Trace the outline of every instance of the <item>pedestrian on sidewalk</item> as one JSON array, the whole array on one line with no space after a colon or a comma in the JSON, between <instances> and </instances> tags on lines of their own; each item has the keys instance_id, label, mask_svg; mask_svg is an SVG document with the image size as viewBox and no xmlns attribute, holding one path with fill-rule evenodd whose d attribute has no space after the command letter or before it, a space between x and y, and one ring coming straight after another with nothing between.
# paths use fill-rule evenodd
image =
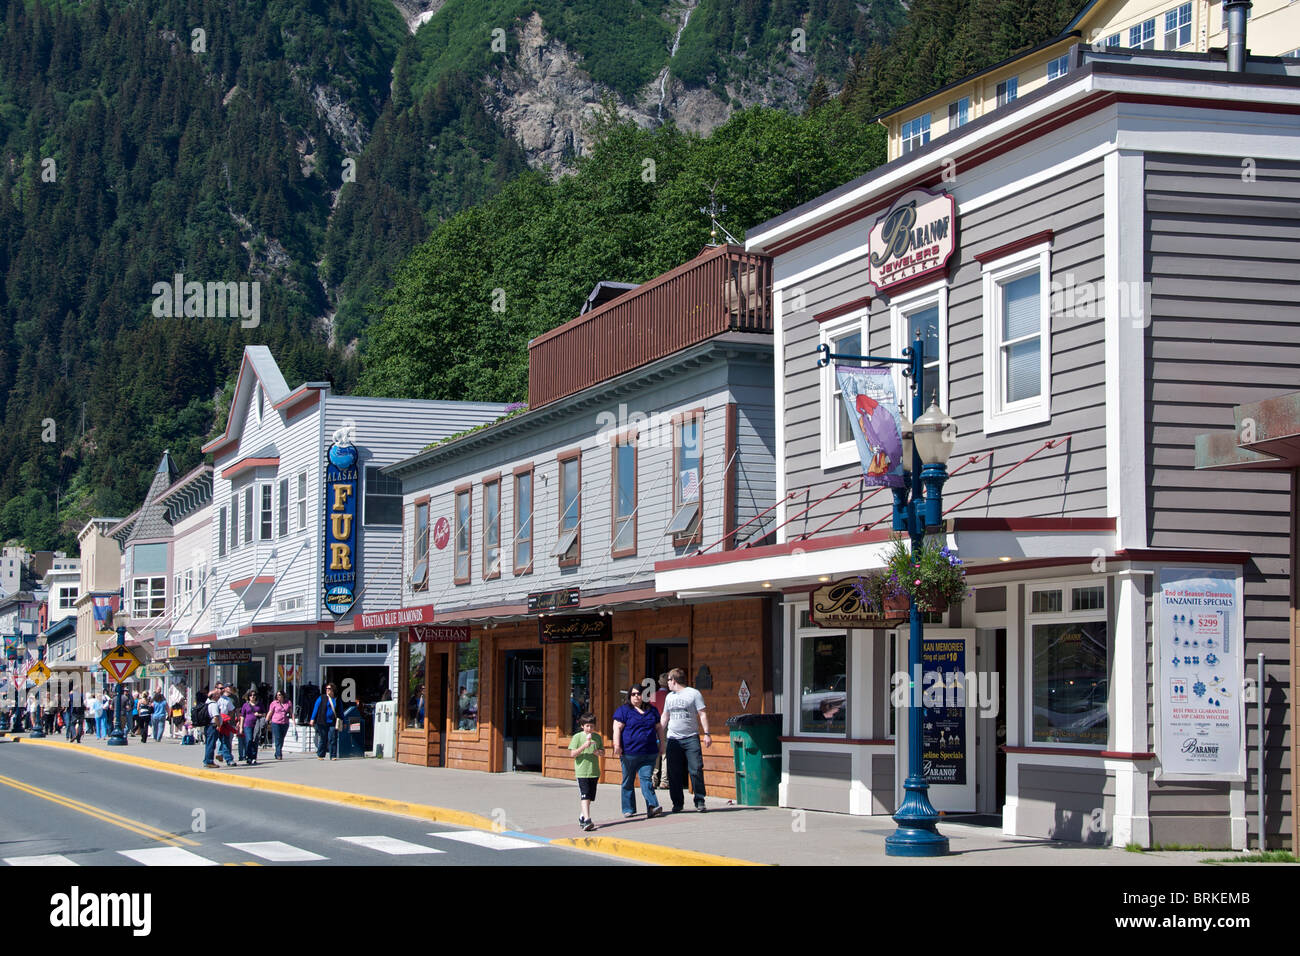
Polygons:
<instances>
[{"instance_id":1,"label":"pedestrian on sidewalk","mask_svg":"<svg viewBox=\"0 0 1300 956\"><path fill-rule=\"evenodd\" d=\"M175 702L171 705L169 710L170 714L169 738L183 737L184 733L185 715L185 707L184 700L182 699Z\"/></svg>"},{"instance_id":2,"label":"pedestrian on sidewalk","mask_svg":"<svg viewBox=\"0 0 1300 956\"><path fill-rule=\"evenodd\" d=\"M283 691L278 691L269 708L268 717L272 733L274 748L274 759L282 761L282 752L283 744L289 725L290 715L292 709Z\"/></svg>"},{"instance_id":3,"label":"pedestrian on sidewalk","mask_svg":"<svg viewBox=\"0 0 1300 956\"><path fill-rule=\"evenodd\" d=\"M309 721L315 726L317 755L319 760L324 760L328 748L330 760L336 760L338 753L338 734L341 713L333 684L327 682L324 695L317 698Z\"/></svg>"},{"instance_id":4,"label":"pedestrian on sidewalk","mask_svg":"<svg viewBox=\"0 0 1300 956\"><path fill-rule=\"evenodd\" d=\"M136 701L135 708L136 725L141 737L141 743L147 742L152 719L153 705L146 691L141 691Z\"/></svg>"},{"instance_id":5,"label":"pedestrian on sidewalk","mask_svg":"<svg viewBox=\"0 0 1300 956\"><path fill-rule=\"evenodd\" d=\"M52 736L55 732L55 724L58 711L58 706L52 698L48 696L44 708L44 729L47 736Z\"/></svg>"},{"instance_id":6,"label":"pedestrian on sidewalk","mask_svg":"<svg viewBox=\"0 0 1300 956\"><path fill-rule=\"evenodd\" d=\"M575 774L580 794L580 808L579 827L585 831L597 829L591 818L590 806L595 799L600 770L599 755L604 754L603 741L596 731L596 720L592 713L584 713L578 716L580 731L574 734L570 741L569 752L575 763Z\"/></svg>"},{"instance_id":7,"label":"pedestrian on sidewalk","mask_svg":"<svg viewBox=\"0 0 1300 956\"><path fill-rule=\"evenodd\" d=\"M233 695L233 688L228 686L218 694L216 720L218 735L218 744L219 754L229 768L236 765L231 749L231 738L236 735L237 725L236 705Z\"/></svg>"},{"instance_id":8,"label":"pedestrian on sidewalk","mask_svg":"<svg viewBox=\"0 0 1300 956\"><path fill-rule=\"evenodd\" d=\"M258 696L256 690L250 690L246 696L246 701L240 712L240 723L244 739L244 752L246 764L250 766L257 764L258 743L264 724L263 708L258 701Z\"/></svg>"},{"instance_id":9,"label":"pedestrian on sidewalk","mask_svg":"<svg viewBox=\"0 0 1300 956\"><path fill-rule=\"evenodd\" d=\"M664 672L658 676L657 688L651 702L662 718L668 693L667 686L668 673ZM662 748L655 761L652 777L652 783L655 789L667 789L667 775L664 769L664 753Z\"/></svg>"},{"instance_id":10,"label":"pedestrian on sidewalk","mask_svg":"<svg viewBox=\"0 0 1300 956\"><path fill-rule=\"evenodd\" d=\"M71 717L71 729L70 738L76 742L81 743L84 728L85 718L84 697L81 691L75 688L70 691L69 698L69 706Z\"/></svg>"},{"instance_id":11,"label":"pedestrian on sidewalk","mask_svg":"<svg viewBox=\"0 0 1300 956\"><path fill-rule=\"evenodd\" d=\"M708 747L712 743L704 701L697 690L684 684L685 672L680 668L674 668L667 674L669 691L660 724L667 732L665 756L668 774L669 790L673 813L680 812L684 806L684 779L689 776L696 811L704 813L707 809L701 745Z\"/></svg>"},{"instance_id":12,"label":"pedestrian on sidewalk","mask_svg":"<svg viewBox=\"0 0 1300 956\"><path fill-rule=\"evenodd\" d=\"M652 769L663 748L663 730L659 723L660 715L657 709L643 700L643 689L638 685L633 685L627 690L628 700L613 715L613 753L620 761L623 775L621 787L622 812L625 819L636 815L635 787L638 781L647 806L646 818L651 819L662 812L651 782Z\"/></svg>"},{"instance_id":13,"label":"pedestrian on sidewalk","mask_svg":"<svg viewBox=\"0 0 1300 956\"><path fill-rule=\"evenodd\" d=\"M164 726L167 721L168 711L167 704L161 692L155 692L152 702L151 713L151 725L154 742L161 742Z\"/></svg>"},{"instance_id":14,"label":"pedestrian on sidewalk","mask_svg":"<svg viewBox=\"0 0 1300 956\"><path fill-rule=\"evenodd\" d=\"M207 695L206 700L197 698L191 716L194 727L202 729L204 737L204 748L203 767L214 769L218 766L214 761L219 734L218 728L220 719L218 706L219 694L215 686Z\"/></svg>"}]
</instances>

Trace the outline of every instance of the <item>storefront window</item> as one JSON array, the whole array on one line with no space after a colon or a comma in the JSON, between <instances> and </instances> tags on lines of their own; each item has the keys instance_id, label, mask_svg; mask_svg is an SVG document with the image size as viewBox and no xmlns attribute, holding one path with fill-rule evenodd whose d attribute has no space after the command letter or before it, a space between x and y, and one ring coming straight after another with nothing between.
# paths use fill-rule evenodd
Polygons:
<instances>
[{"instance_id":1,"label":"storefront window","mask_svg":"<svg viewBox=\"0 0 1300 956\"><path fill-rule=\"evenodd\" d=\"M423 729L425 725L426 705L426 654L427 646L423 643L408 643L407 680L407 699L405 725L408 729Z\"/></svg>"},{"instance_id":2,"label":"storefront window","mask_svg":"<svg viewBox=\"0 0 1300 956\"><path fill-rule=\"evenodd\" d=\"M1030 617L1033 659L1033 738L1035 742L1081 744L1105 746L1108 740L1108 627L1104 615L1104 587L1089 586L1070 589L1068 604L1062 588L1033 594ZM1055 610L1064 606L1075 611L1052 613L1053 620L1042 620L1033 610L1041 608Z\"/></svg>"},{"instance_id":3,"label":"storefront window","mask_svg":"<svg viewBox=\"0 0 1300 956\"><path fill-rule=\"evenodd\" d=\"M591 643L579 643L570 646L570 706L572 722L570 733L580 732L579 717L590 709L591 703L590 691L591 687Z\"/></svg>"},{"instance_id":4,"label":"storefront window","mask_svg":"<svg viewBox=\"0 0 1300 956\"><path fill-rule=\"evenodd\" d=\"M478 682L479 654L479 639L475 638L468 642L457 645L456 656L457 681L455 711L455 724L457 731L476 731L478 724L478 706L479 686Z\"/></svg>"},{"instance_id":5,"label":"storefront window","mask_svg":"<svg viewBox=\"0 0 1300 956\"><path fill-rule=\"evenodd\" d=\"M819 635L800 637L800 668L801 698L799 731L803 733L846 735L848 702L847 679L847 640L844 634Z\"/></svg>"}]
</instances>

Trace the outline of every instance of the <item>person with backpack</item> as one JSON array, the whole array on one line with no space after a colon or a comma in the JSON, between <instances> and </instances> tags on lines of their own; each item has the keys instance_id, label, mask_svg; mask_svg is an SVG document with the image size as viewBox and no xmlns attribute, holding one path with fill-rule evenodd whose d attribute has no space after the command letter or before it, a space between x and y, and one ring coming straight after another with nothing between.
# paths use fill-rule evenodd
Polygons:
<instances>
[{"instance_id":1,"label":"person with backpack","mask_svg":"<svg viewBox=\"0 0 1300 956\"><path fill-rule=\"evenodd\" d=\"M338 725L341 713L333 684L327 683L324 696L318 697L312 711L310 721L316 729L317 758L324 761L327 748L331 759L336 761L338 752Z\"/></svg>"}]
</instances>

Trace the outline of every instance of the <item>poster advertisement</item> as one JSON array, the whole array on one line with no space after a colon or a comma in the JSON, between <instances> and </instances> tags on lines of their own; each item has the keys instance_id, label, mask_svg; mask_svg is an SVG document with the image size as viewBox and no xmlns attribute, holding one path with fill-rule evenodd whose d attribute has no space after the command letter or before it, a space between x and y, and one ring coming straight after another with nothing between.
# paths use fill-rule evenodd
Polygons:
<instances>
[{"instance_id":1,"label":"poster advertisement","mask_svg":"<svg viewBox=\"0 0 1300 956\"><path fill-rule=\"evenodd\" d=\"M887 367L864 368L844 365L835 365L836 379L856 443L863 469L865 486L904 487L902 444L896 393L892 373Z\"/></svg>"},{"instance_id":2,"label":"poster advertisement","mask_svg":"<svg viewBox=\"0 0 1300 956\"><path fill-rule=\"evenodd\" d=\"M922 768L927 784L966 785L966 762L967 745L963 738L966 730L965 669L965 641L960 639L922 640L922 700L924 705L922 715Z\"/></svg>"},{"instance_id":3,"label":"poster advertisement","mask_svg":"<svg viewBox=\"0 0 1300 956\"><path fill-rule=\"evenodd\" d=\"M1158 730L1162 770L1167 773L1203 775L1239 774L1242 769L1243 742L1242 731L1242 636L1238 633L1240 610L1235 573L1224 571L1164 568L1159 575L1160 595L1156 640L1160 665L1156 693L1160 714Z\"/></svg>"}]
</instances>

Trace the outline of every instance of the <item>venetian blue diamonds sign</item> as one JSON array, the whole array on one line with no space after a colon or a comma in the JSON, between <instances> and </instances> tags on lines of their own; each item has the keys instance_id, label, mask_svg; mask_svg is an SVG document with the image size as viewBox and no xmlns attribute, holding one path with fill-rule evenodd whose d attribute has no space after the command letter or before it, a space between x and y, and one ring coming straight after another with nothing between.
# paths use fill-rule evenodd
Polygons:
<instances>
[{"instance_id":1,"label":"venetian blue diamonds sign","mask_svg":"<svg viewBox=\"0 0 1300 956\"><path fill-rule=\"evenodd\" d=\"M355 604L358 572L357 533L356 513L360 490L357 449L348 436L336 434L334 443L329 448L325 467L324 496L325 513L324 584L324 603L327 610L337 617L346 614Z\"/></svg>"}]
</instances>

